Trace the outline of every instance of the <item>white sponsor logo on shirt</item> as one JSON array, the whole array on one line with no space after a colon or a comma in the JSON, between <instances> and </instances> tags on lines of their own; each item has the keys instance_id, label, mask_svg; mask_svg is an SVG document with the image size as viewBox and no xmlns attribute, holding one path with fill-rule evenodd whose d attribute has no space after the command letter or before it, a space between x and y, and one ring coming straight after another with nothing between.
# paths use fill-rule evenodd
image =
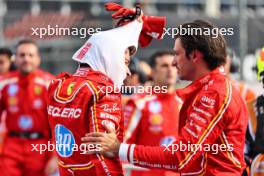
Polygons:
<instances>
[{"instance_id":1,"label":"white sponsor logo on shirt","mask_svg":"<svg viewBox=\"0 0 264 176\"><path fill-rule=\"evenodd\" d=\"M102 123L103 126L106 126L112 129L115 129L115 124L112 122L108 120L103 120Z\"/></svg>"},{"instance_id":2,"label":"white sponsor logo on shirt","mask_svg":"<svg viewBox=\"0 0 264 176\"><path fill-rule=\"evenodd\" d=\"M202 105L208 108L213 108L215 105L216 100L215 102L215 100L206 96L203 96L200 101Z\"/></svg>"},{"instance_id":3,"label":"white sponsor logo on shirt","mask_svg":"<svg viewBox=\"0 0 264 176\"><path fill-rule=\"evenodd\" d=\"M117 111L121 110L119 109L121 108L117 107L117 103L115 103L111 106L108 104L104 104L99 107L103 108L103 111L111 113Z\"/></svg>"},{"instance_id":4,"label":"white sponsor logo on shirt","mask_svg":"<svg viewBox=\"0 0 264 176\"><path fill-rule=\"evenodd\" d=\"M79 118L82 112L82 109L78 108L62 108L56 107L49 105L48 108L48 114L54 117L72 118Z\"/></svg>"},{"instance_id":5,"label":"white sponsor logo on shirt","mask_svg":"<svg viewBox=\"0 0 264 176\"><path fill-rule=\"evenodd\" d=\"M119 119L117 117L110 114L101 112L100 114L100 118L103 118L110 119L116 122L119 122Z\"/></svg>"}]
</instances>

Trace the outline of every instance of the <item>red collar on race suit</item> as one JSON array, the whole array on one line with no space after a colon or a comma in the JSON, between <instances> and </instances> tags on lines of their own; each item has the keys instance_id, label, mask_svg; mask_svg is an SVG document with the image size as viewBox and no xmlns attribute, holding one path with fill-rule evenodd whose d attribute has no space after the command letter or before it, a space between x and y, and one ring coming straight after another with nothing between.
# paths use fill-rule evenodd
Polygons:
<instances>
[{"instance_id":1,"label":"red collar on race suit","mask_svg":"<svg viewBox=\"0 0 264 176\"><path fill-rule=\"evenodd\" d=\"M107 76L101 72L99 71L95 71L90 68L78 68L76 72L73 75L69 73L63 72L59 74L56 78L68 78L72 76L79 77L81 77L87 80L96 82L104 84L104 85L113 84L113 81Z\"/></svg>"},{"instance_id":2,"label":"red collar on race suit","mask_svg":"<svg viewBox=\"0 0 264 176\"><path fill-rule=\"evenodd\" d=\"M192 97L192 92L193 92L199 89L209 82L210 80L218 75L226 75L224 71L223 67L219 67L212 71L208 74L191 83L191 84L186 87L182 89L178 89L176 92L177 94L183 101L191 95Z\"/></svg>"}]
</instances>

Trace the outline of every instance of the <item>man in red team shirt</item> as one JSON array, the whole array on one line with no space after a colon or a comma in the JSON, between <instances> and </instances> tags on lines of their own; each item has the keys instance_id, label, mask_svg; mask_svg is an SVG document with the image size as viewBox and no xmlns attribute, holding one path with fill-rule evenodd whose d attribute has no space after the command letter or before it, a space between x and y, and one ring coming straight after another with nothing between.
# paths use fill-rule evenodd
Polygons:
<instances>
[{"instance_id":1,"label":"man in red team shirt","mask_svg":"<svg viewBox=\"0 0 264 176\"><path fill-rule=\"evenodd\" d=\"M7 74L9 72L11 65L12 61L11 60L12 55L13 55L11 50L7 48L0 48L0 80L4 78L2 77ZM5 127L5 119L6 117L4 113L3 112L0 122L0 154L2 151L2 146L6 130Z\"/></svg>"},{"instance_id":2,"label":"man in red team shirt","mask_svg":"<svg viewBox=\"0 0 264 176\"><path fill-rule=\"evenodd\" d=\"M47 116L46 104L47 102L47 88L50 81L53 77L52 75L41 70L38 67L40 63L40 57L38 48L35 42L31 40L21 40L18 44L16 48L15 63L18 70L14 72L10 72L0 83L1 87L0 113L6 112L6 124L7 134L3 146L3 151L0 157L0 171L2 176L18 176L22 175L33 176L43 176L55 171L56 165L55 158L53 158L51 154L46 151L41 154L39 151L32 151L32 145L43 144L47 144L51 136Z\"/></svg>"},{"instance_id":3,"label":"man in red team shirt","mask_svg":"<svg viewBox=\"0 0 264 176\"><path fill-rule=\"evenodd\" d=\"M132 96L132 99L128 101L127 105L124 108L124 118L130 119L128 127L125 133L125 142L131 144L146 145L153 146L157 146L168 145L174 142L177 136L178 130L178 123L179 121L178 116L181 104L180 98L176 95L175 90L175 85L177 77L177 68L173 65L174 53L173 51L159 51L150 56L150 65L152 68L152 76L153 84L152 91L153 95L146 95L142 97L138 96ZM155 169L154 171L153 169L148 171L136 171L132 170L130 175L137 176L146 176L150 175L155 176L172 176L177 174L173 172Z\"/></svg>"},{"instance_id":4,"label":"man in red team shirt","mask_svg":"<svg viewBox=\"0 0 264 176\"><path fill-rule=\"evenodd\" d=\"M101 145L101 149L99 153L114 152L120 159L142 167L161 168L177 171L184 175L205 175L210 176L214 175L221 176L240 176L245 166L243 151L245 140L245 135L247 124L247 118L248 114L244 102L236 89L232 86L221 65L225 64L226 54L226 43L223 37L219 32L217 35L208 34L208 28L211 32L215 27L211 24L204 21L200 20L184 24L180 27L186 29L198 28L203 32L196 35L189 33L182 35L177 35L174 48L175 52L175 57L174 62L177 67L180 79L194 81L190 85L183 89L178 91L178 95L183 99L183 105L180 112L179 135L173 145L161 147L151 147L132 144L121 144L116 140L116 136L113 130L108 128L109 133L93 133L87 134L81 139L87 144Z\"/></svg>"},{"instance_id":5,"label":"man in red team shirt","mask_svg":"<svg viewBox=\"0 0 264 176\"><path fill-rule=\"evenodd\" d=\"M104 124L116 130L118 134L118 140L123 142L123 120L121 112L121 98L120 89L125 78L129 73L128 65L130 61L130 56L135 53L138 45L139 37L143 30L142 29L143 24L142 15L136 13L135 19L131 22L122 26L95 34L74 54L73 59L79 63L79 67L75 74L62 73L50 84L49 91L48 114L53 136L53 140L56 145L56 151L59 161L60 176L76 175L103 176L123 176L122 168L118 158L111 158L105 157L99 154L91 155L82 155L89 151L99 150L100 146L91 145L84 149L80 144L82 136L89 132L105 132ZM117 4L110 4L113 9L119 8L128 11ZM164 25L159 25L160 31L163 31ZM108 153L107 157L114 154Z\"/></svg>"}]
</instances>

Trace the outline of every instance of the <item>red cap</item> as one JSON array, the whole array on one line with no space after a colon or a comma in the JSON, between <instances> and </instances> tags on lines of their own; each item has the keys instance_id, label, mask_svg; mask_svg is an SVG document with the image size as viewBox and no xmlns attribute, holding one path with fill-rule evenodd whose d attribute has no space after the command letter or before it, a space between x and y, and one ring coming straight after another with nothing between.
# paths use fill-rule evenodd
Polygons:
<instances>
[{"instance_id":1,"label":"red cap","mask_svg":"<svg viewBox=\"0 0 264 176\"><path fill-rule=\"evenodd\" d=\"M166 23L166 17L148 16L143 16L142 18L144 23L143 24L143 28L140 35L139 42L142 48L148 46L153 38L158 39L162 39L163 35L164 28Z\"/></svg>"}]
</instances>

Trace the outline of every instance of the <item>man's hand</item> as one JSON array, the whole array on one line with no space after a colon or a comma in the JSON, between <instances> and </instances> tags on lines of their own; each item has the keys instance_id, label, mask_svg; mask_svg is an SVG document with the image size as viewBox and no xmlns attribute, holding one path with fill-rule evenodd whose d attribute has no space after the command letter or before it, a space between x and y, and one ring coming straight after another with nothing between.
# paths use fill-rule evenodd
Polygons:
<instances>
[{"instance_id":1,"label":"man's hand","mask_svg":"<svg viewBox=\"0 0 264 176\"><path fill-rule=\"evenodd\" d=\"M117 24L113 25L116 26L121 26L126 24L134 20L135 19L139 21L139 22L143 22L143 25L139 40L140 46L144 47L148 46L153 38L158 39L162 39L163 37L164 28L166 23L166 17L150 16L144 16L142 11L139 6L135 8L129 9L131 8L126 8L118 4L111 2L105 4L105 10L113 12L112 17L114 20L118 20Z\"/></svg>"},{"instance_id":2,"label":"man's hand","mask_svg":"<svg viewBox=\"0 0 264 176\"><path fill-rule=\"evenodd\" d=\"M127 8L115 3L111 2L105 4L105 8L108 12L109 11L113 12L112 17L113 20L117 20L115 27L116 26L122 26L134 20L135 19L139 21L139 22L143 22L142 18L143 16L143 12L139 7L137 8Z\"/></svg>"},{"instance_id":3,"label":"man's hand","mask_svg":"<svg viewBox=\"0 0 264 176\"><path fill-rule=\"evenodd\" d=\"M48 175L56 173L56 171L58 171L57 157L53 156L48 162L45 169L45 173Z\"/></svg>"},{"instance_id":4,"label":"man's hand","mask_svg":"<svg viewBox=\"0 0 264 176\"><path fill-rule=\"evenodd\" d=\"M133 9L126 8L118 4L111 2L105 4L105 8L107 11L111 11L115 13L112 14L112 18L115 19L119 19L130 15L132 15L130 16L135 15L135 10Z\"/></svg>"},{"instance_id":5,"label":"man's hand","mask_svg":"<svg viewBox=\"0 0 264 176\"><path fill-rule=\"evenodd\" d=\"M109 157L111 154L118 155L120 144L114 129L109 128L111 127L105 126L104 125L105 129L106 127L107 133L99 132L91 133L87 133L84 138L83 136L81 139L83 141L82 145L86 145L88 146L92 144L94 146L100 146L100 147L92 151L87 151L87 154L92 154L99 153Z\"/></svg>"}]
</instances>

